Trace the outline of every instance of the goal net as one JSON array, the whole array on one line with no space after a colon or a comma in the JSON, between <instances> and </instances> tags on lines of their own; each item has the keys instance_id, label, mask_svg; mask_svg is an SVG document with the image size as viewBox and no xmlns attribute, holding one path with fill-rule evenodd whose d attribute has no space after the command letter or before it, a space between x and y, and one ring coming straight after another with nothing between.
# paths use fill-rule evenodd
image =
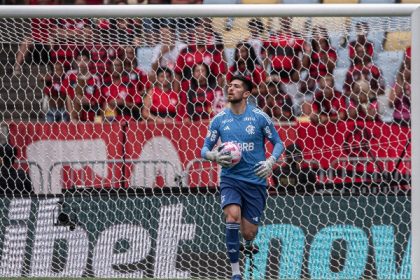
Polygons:
<instances>
[{"instance_id":1,"label":"goal net","mask_svg":"<svg viewBox=\"0 0 420 280\"><path fill-rule=\"evenodd\" d=\"M227 86L234 75L245 75L255 84L248 103L259 108L272 119L287 149L269 177L267 205L255 242L260 248L251 261L241 255L241 268L245 279L409 279L411 275L411 128L410 124L411 64L411 26L409 17L335 17L121 18L10 18L0 20L0 91L1 145L0 212L0 277L37 277L172 278L225 279L230 277L230 267L225 251L225 229L218 188L219 167L199 157L210 119L230 105L226 102ZM267 156L273 146L267 143ZM242 149L250 149L244 142Z\"/></svg>"}]
</instances>

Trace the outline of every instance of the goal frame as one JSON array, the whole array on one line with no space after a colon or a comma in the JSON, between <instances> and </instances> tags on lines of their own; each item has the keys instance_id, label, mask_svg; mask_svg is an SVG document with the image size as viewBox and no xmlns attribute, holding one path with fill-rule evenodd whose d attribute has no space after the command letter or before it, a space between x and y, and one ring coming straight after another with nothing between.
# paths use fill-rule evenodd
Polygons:
<instances>
[{"instance_id":1,"label":"goal frame","mask_svg":"<svg viewBox=\"0 0 420 280\"><path fill-rule=\"evenodd\" d=\"M420 4L315 4L249 5L221 5L172 5L168 6L150 5L104 5L82 6L75 5L71 6L18 6L6 5L0 7L0 18L27 18L44 17L48 18L105 17L227 17L231 16L236 17L275 17L289 16L298 17L348 17L352 16L369 17L391 16L395 17L402 16L411 17L412 27L411 31L412 35L411 41L412 49L412 76L420 78ZM412 189L411 231L412 241L412 279L420 279L420 190L416 190L420 185L420 174L412 173L411 181ZM411 118L412 156L412 171L420 169L420 79L412 79L412 114Z\"/></svg>"}]
</instances>

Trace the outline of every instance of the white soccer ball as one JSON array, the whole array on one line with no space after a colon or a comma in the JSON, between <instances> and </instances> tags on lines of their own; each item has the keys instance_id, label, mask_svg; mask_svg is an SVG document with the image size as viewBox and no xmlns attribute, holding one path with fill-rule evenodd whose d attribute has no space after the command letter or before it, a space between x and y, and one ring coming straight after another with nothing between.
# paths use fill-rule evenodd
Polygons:
<instances>
[{"instance_id":1,"label":"white soccer ball","mask_svg":"<svg viewBox=\"0 0 420 280\"><path fill-rule=\"evenodd\" d=\"M218 151L224 153L228 153L232 155L232 164L229 166L232 167L239 163L242 155L241 150L238 144L234 142L227 142L223 143L219 146Z\"/></svg>"}]
</instances>

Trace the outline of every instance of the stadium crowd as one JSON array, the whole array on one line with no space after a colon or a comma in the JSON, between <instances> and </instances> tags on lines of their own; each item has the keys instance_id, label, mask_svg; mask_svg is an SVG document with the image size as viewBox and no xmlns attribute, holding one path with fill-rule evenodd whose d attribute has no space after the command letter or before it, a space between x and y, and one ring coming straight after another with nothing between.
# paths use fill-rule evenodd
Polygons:
<instances>
[{"instance_id":1,"label":"stadium crowd","mask_svg":"<svg viewBox=\"0 0 420 280\"><path fill-rule=\"evenodd\" d=\"M214 31L212 18L179 19L35 19L31 20L32 36L23 40L16 55L14 75L21 75L23 62L29 58L47 64L48 68L43 89L47 102L45 119L49 122L68 121L89 121L94 122L128 120L163 122L179 121L188 122L209 119L227 106L225 99L225 89L233 75L245 75L255 84L249 102L259 107L276 121L287 122L293 121L323 123L349 119L353 120L392 121L401 124L409 125L411 75L410 70L411 47L407 49L385 103L379 97L385 95L386 87L380 67L374 63L375 52L374 43L368 40L369 26L368 22L358 22L355 26L356 37L351 41L343 43L348 50L347 58L350 62L341 88L336 85L335 69L338 62L337 50L332 46L328 31L324 26L315 25L308 27L308 34L303 34L293 29L290 18L281 18L279 26L275 30L256 17L248 22L249 35L237 42L231 59L224 44L222 35ZM139 65L138 49L153 46L151 64L148 70ZM393 111L393 120L385 119L381 114L386 111ZM75 0L77 4L87 3L92 4L90 0ZM112 4L127 4L124 0L115 0ZM51 1L37 0L38 4ZM187 3L202 1L177 1ZM149 1L149 3L169 1Z\"/></svg>"}]
</instances>

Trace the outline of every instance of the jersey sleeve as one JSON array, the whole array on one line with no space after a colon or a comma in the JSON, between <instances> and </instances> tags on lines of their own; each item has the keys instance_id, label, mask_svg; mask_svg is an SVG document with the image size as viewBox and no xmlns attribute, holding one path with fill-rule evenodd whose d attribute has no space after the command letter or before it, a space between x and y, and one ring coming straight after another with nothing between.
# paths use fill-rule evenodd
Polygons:
<instances>
[{"instance_id":1,"label":"jersey sleeve","mask_svg":"<svg viewBox=\"0 0 420 280\"><path fill-rule=\"evenodd\" d=\"M281 155L285 149L284 146L283 142L282 142L278 133L274 126L274 125L270 118L264 112L263 127L263 134L265 138L269 140L272 144L273 146L272 156L277 160Z\"/></svg>"},{"instance_id":2,"label":"jersey sleeve","mask_svg":"<svg viewBox=\"0 0 420 280\"><path fill-rule=\"evenodd\" d=\"M217 142L220 136L219 131L219 118L216 116L211 122L208 129L204 144L201 150L201 156L202 158L206 158L206 152L211 151Z\"/></svg>"}]
</instances>

